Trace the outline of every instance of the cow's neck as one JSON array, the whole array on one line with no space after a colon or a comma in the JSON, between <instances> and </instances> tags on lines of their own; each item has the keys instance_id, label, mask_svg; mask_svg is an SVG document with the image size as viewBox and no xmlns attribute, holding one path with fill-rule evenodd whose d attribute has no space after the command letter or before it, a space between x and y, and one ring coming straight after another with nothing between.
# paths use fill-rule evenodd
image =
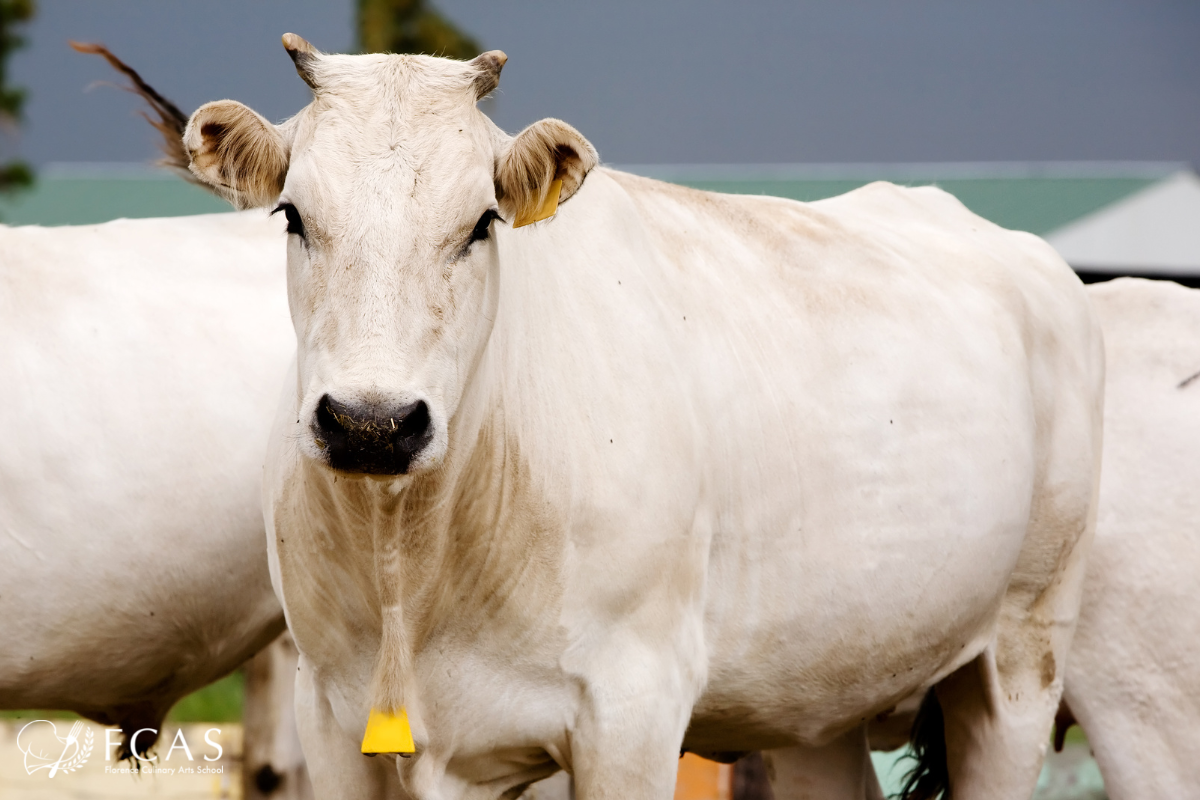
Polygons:
<instances>
[{"instance_id":1,"label":"cow's neck","mask_svg":"<svg viewBox=\"0 0 1200 800\"><path fill-rule=\"evenodd\" d=\"M339 493L362 512L342 519L360 528L356 537L373 550L373 577L380 609L381 639L374 680L374 702L380 707L419 706L420 689L413 676L415 659L436 640L454 643L507 628L520 629L533 597L540 608L558 596L563 527L545 502L518 444L514 421L495 398L485 400L477 395L469 398L451 423L449 455L439 470L397 483L398 489L376 481L338 481Z\"/></svg>"}]
</instances>

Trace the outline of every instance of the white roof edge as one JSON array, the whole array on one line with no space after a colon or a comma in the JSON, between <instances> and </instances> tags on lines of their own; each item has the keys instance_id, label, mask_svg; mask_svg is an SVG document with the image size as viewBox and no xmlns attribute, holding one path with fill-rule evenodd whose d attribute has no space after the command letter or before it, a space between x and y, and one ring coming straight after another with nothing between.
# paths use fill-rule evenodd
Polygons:
<instances>
[{"instance_id":1,"label":"white roof edge","mask_svg":"<svg viewBox=\"0 0 1200 800\"><path fill-rule=\"evenodd\" d=\"M1108 273L1135 271L1168 275L1200 275L1200 175L1181 171L1049 233L1044 237L1068 263L1081 270Z\"/></svg>"},{"instance_id":2,"label":"white roof edge","mask_svg":"<svg viewBox=\"0 0 1200 800\"><path fill-rule=\"evenodd\" d=\"M1059 162L925 162L903 163L792 163L770 164L632 164L610 165L617 169L649 177L664 179L723 180L803 180L938 179L944 180L985 178L1125 178L1157 180L1182 171L1192 172L1192 166L1185 162L1124 161L1063 161Z\"/></svg>"}]
</instances>

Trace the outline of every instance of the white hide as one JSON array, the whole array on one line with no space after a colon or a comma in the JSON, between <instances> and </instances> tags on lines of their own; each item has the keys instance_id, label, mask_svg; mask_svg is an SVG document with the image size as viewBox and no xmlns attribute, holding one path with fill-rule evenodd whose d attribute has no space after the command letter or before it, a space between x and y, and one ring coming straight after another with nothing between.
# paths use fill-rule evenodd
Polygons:
<instances>
[{"instance_id":1,"label":"white hide","mask_svg":"<svg viewBox=\"0 0 1200 800\"><path fill-rule=\"evenodd\" d=\"M396 780L418 800L492 800L563 767L573 772L578 798L670 798L680 747L706 752L849 744L844 763L864 764L865 738L853 729L920 687L939 682L957 800L1031 794L1063 683L1061 665L1073 632L1098 480L1103 376L1102 340L1078 279L1043 241L993 226L941 191L876 184L821 203L710 195L597 168L551 220L519 229L493 221L489 238L469 244L475 220L519 194L544 196L546 186L516 184L504 166L515 145L473 107L479 65L410 56L322 56L287 39L315 101L269 136L235 129L248 116L228 101L199 109L184 139L213 181L279 155L234 152L230 143L260 141L286 149L288 171L280 199L306 230L289 237L289 296L300 349L268 453L264 493L273 577L301 655L296 714L318 797L384 797ZM382 407L428 402L434 437L403 475L363 475L329 469L314 414L325 396ZM407 707L418 751L413 759L364 758L357 751L370 707ZM576 168L589 163L559 123L541 122L516 141L544 141ZM278 175L254 175L246 186L269 187Z\"/></svg>"},{"instance_id":2,"label":"white hide","mask_svg":"<svg viewBox=\"0 0 1200 800\"><path fill-rule=\"evenodd\" d=\"M1 708L66 708L112 725L156 727L174 701L230 671L278 635L284 622L268 576L259 494L265 439L278 398L278 385L295 348L285 305L283 224L260 211L174 219L125 220L81 227L0 227L0 374L5 375L0 400L0 704Z\"/></svg>"},{"instance_id":3,"label":"white hide","mask_svg":"<svg viewBox=\"0 0 1200 800\"><path fill-rule=\"evenodd\" d=\"M1194 796L1200 781L1200 395L1200 292L1168 282L1121 279L1088 287L1104 331L1108 362L1103 469L1095 546L1088 565L1078 630L1067 665L1066 700L1087 734L1112 800Z\"/></svg>"},{"instance_id":4,"label":"white hide","mask_svg":"<svg viewBox=\"0 0 1200 800\"><path fill-rule=\"evenodd\" d=\"M291 401L279 415L265 492L276 573L306 671L300 723L315 782L329 797L386 785L356 753L381 658L413 666L406 701L422 753L399 766L407 791L420 798L495 797L560 765L573 770L580 796L668 796L677 749L737 750L821 743L979 657L994 678L984 691L1026 698L1000 710L1019 741L998 759L970 752L963 784L990 785L996 769L1014 786L1032 788L1062 681L1054 666L1070 637L1079 561L1032 563L1039 591L1056 578L1065 588L1052 610L1022 608L1037 592L1004 594L1022 551L1067 553L1085 531L1098 446L1100 348L1079 285L1042 244L975 219L946 195L878 186L812 207L754 198L708 198L601 170L545 227L527 232L496 227L499 295L487 344L456 421L461 438L438 473L387 480L333 474L299 450L307 420ZM1025 529L1038 493L1061 492L1049 524ZM759 243L721 220L755 224L792 235ZM1026 632L1004 615L1031 618L1036 656L1003 652L1024 647ZM1037 461L1052 463L1055 487L1038 486ZM396 657L380 639L421 644Z\"/></svg>"}]
</instances>

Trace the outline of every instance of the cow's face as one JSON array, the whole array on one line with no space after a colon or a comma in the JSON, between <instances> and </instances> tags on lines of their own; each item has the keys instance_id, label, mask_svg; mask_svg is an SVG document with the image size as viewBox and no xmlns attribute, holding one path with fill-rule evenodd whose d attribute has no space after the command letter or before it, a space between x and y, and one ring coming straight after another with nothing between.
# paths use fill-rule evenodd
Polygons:
<instances>
[{"instance_id":1,"label":"cow's face","mask_svg":"<svg viewBox=\"0 0 1200 800\"><path fill-rule=\"evenodd\" d=\"M228 100L204 105L192 116L184 138L194 174L240 207L270 206L287 219L289 300L297 336L302 447L312 457L342 471L396 475L438 465L448 446L448 427L489 335L500 275L495 229L540 207L556 178L561 180L561 200L572 195L597 160L593 148L577 131L556 120L542 120L512 139L501 132L476 108L476 101L496 87L506 56L495 50L467 63L419 56L327 56L289 33L283 41L299 72L314 90L314 101L293 119L276 128L245 106Z\"/></svg>"}]
</instances>

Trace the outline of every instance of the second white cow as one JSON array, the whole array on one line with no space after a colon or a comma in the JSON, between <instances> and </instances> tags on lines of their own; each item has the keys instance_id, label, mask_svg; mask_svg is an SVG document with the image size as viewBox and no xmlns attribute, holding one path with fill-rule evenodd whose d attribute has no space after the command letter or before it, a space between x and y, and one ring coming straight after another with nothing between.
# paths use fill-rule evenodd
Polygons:
<instances>
[{"instance_id":1,"label":"second white cow","mask_svg":"<svg viewBox=\"0 0 1200 800\"><path fill-rule=\"evenodd\" d=\"M0 374L5 375L0 407L0 708L67 708L131 734L142 728L157 729L173 702L234 669L280 633L284 619L269 580L259 492L266 435L278 400L278 384L295 351L285 304L283 225L258 213L169 219L125 220L90 226L0 228ZM157 733L142 732L138 749L152 745Z\"/></svg>"},{"instance_id":2,"label":"second white cow","mask_svg":"<svg viewBox=\"0 0 1200 800\"><path fill-rule=\"evenodd\" d=\"M1095 551L1088 568L1077 636L1067 663L1066 700L1087 734L1111 799L1191 796L1200 784L1200 357L1200 292L1172 283L1123 278L1088 288L1106 337L1109 370L1103 469Z\"/></svg>"}]
</instances>

